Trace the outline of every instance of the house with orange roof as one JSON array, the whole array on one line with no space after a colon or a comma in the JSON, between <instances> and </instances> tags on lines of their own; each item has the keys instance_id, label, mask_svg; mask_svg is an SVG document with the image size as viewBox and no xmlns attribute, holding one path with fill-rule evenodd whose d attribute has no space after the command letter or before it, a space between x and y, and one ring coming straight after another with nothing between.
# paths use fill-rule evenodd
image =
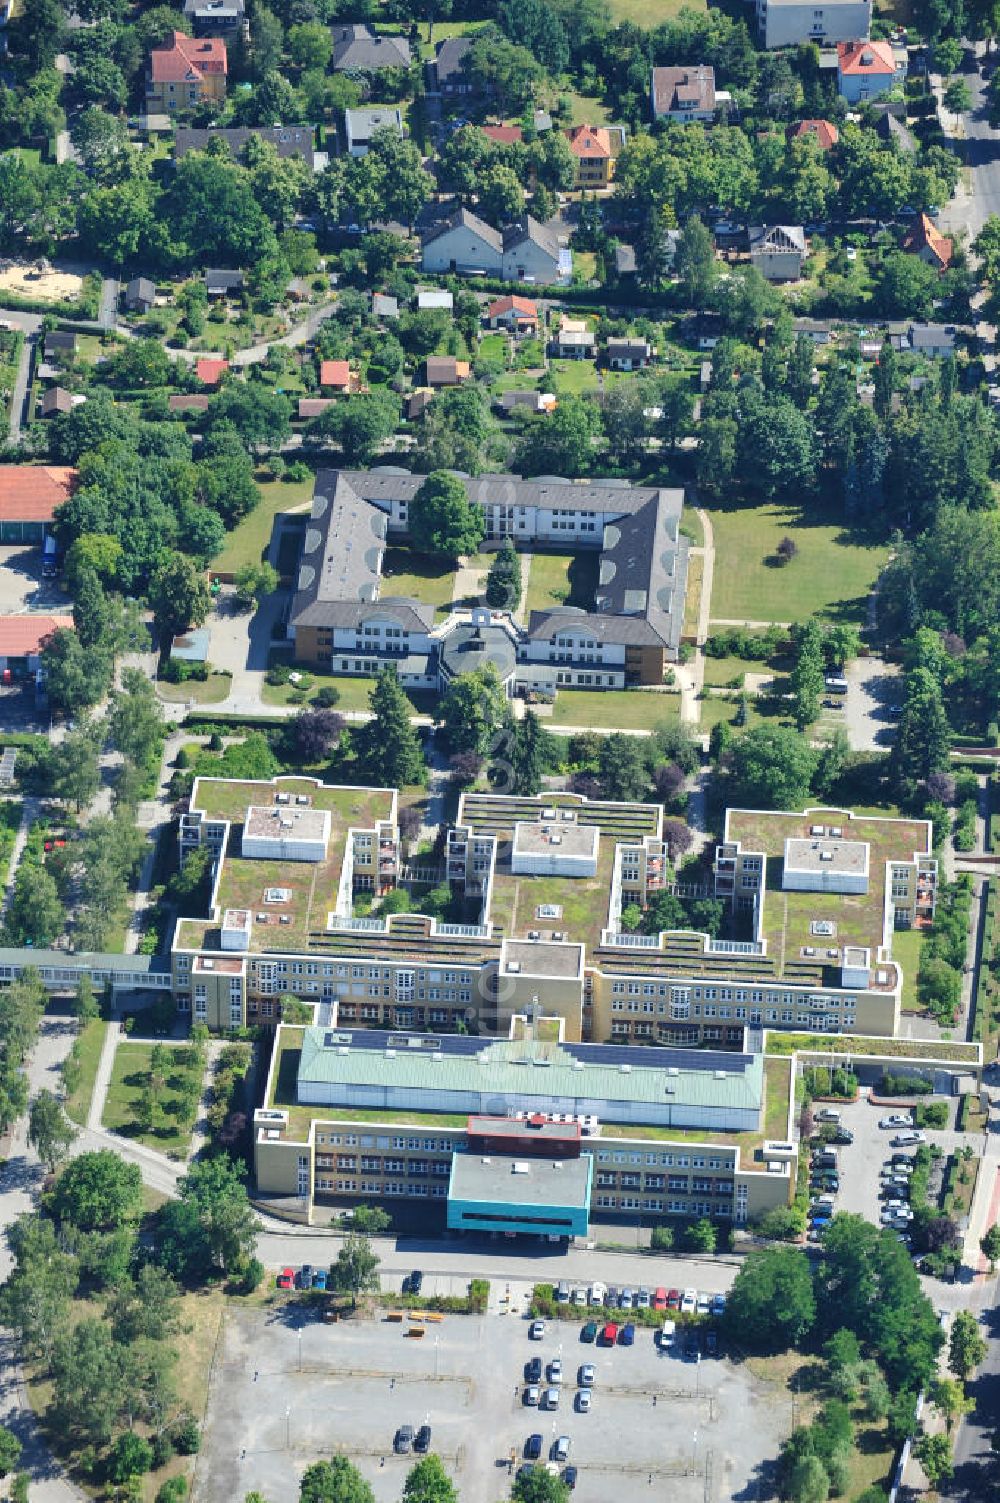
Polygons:
<instances>
[{"instance_id":1,"label":"house with orange roof","mask_svg":"<svg viewBox=\"0 0 1000 1503\"><path fill-rule=\"evenodd\" d=\"M198 379L204 386L217 387L222 377L230 368L230 360L223 358L200 358L195 365L195 372Z\"/></svg>"},{"instance_id":2,"label":"house with orange roof","mask_svg":"<svg viewBox=\"0 0 1000 1503\"><path fill-rule=\"evenodd\" d=\"M0 543L41 543L54 518L55 509L70 498L76 485L77 471L74 467L19 464L1 464L0 469Z\"/></svg>"},{"instance_id":3,"label":"house with orange roof","mask_svg":"<svg viewBox=\"0 0 1000 1503\"><path fill-rule=\"evenodd\" d=\"M17 678L28 673L33 673L40 667L40 653L45 640L59 629L74 629L73 616L35 613L0 616L0 674Z\"/></svg>"},{"instance_id":4,"label":"house with orange roof","mask_svg":"<svg viewBox=\"0 0 1000 1503\"><path fill-rule=\"evenodd\" d=\"M902 247L905 251L916 255L927 264L940 271L946 270L950 263L954 252L953 240L941 234L930 217L921 212L903 240Z\"/></svg>"},{"instance_id":5,"label":"house with orange roof","mask_svg":"<svg viewBox=\"0 0 1000 1503\"><path fill-rule=\"evenodd\" d=\"M904 81L906 73L906 53L902 48L897 52L889 41L866 41L838 42L837 56L838 93L850 104L860 104L884 94Z\"/></svg>"},{"instance_id":6,"label":"house with orange roof","mask_svg":"<svg viewBox=\"0 0 1000 1503\"><path fill-rule=\"evenodd\" d=\"M510 145L520 143L523 138L523 128L518 125L496 124L498 125L485 125L481 127L482 132L489 140L499 145Z\"/></svg>"},{"instance_id":7,"label":"house with orange roof","mask_svg":"<svg viewBox=\"0 0 1000 1503\"><path fill-rule=\"evenodd\" d=\"M565 134L575 161L576 168L575 189L595 189L609 186L614 176L616 160L624 144L625 132L622 126L598 127L582 124L568 129Z\"/></svg>"},{"instance_id":8,"label":"house with orange roof","mask_svg":"<svg viewBox=\"0 0 1000 1503\"><path fill-rule=\"evenodd\" d=\"M823 152L828 151L839 142L839 130L833 123L824 119L808 119L800 122L791 130L792 139L812 138Z\"/></svg>"},{"instance_id":9,"label":"house with orange roof","mask_svg":"<svg viewBox=\"0 0 1000 1503\"><path fill-rule=\"evenodd\" d=\"M146 92L146 113L172 113L192 109L202 103L222 102L226 96L228 63L226 43L217 37L193 38L175 30L165 46L150 52Z\"/></svg>"},{"instance_id":10,"label":"house with orange roof","mask_svg":"<svg viewBox=\"0 0 1000 1503\"><path fill-rule=\"evenodd\" d=\"M487 326L494 329L503 328L516 333L537 333L539 322L537 305L530 299L517 295L509 295L497 299L488 306L486 314Z\"/></svg>"},{"instance_id":11,"label":"house with orange roof","mask_svg":"<svg viewBox=\"0 0 1000 1503\"><path fill-rule=\"evenodd\" d=\"M352 371L348 361L343 359L327 359L320 362L319 385L324 390L342 394L366 391L367 387L363 385L357 372Z\"/></svg>"}]
</instances>

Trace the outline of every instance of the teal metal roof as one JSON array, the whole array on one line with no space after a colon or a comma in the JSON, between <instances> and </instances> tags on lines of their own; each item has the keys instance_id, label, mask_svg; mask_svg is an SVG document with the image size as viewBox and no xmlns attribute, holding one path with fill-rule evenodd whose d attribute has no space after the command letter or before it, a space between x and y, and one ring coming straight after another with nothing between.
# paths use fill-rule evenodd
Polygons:
<instances>
[{"instance_id":1,"label":"teal metal roof","mask_svg":"<svg viewBox=\"0 0 1000 1503\"><path fill-rule=\"evenodd\" d=\"M299 1087L309 1084L457 1092L477 1091L500 1095L588 1098L645 1105L759 1110L763 1097L763 1056L738 1056L731 1071L719 1066L719 1054L712 1055L712 1068L696 1068L694 1054L691 1067L651 1068L635 1062L637 1050L628 1050L628 1059L620 1064L609 1059L607 1050L595 1050L601 1060L590 1063L585 1060L586 1046L575 1046L572 1054L561 1046L527 1041L484 1042L479 1052L464 1055L436 1054L429 1050L363 1048L354 1033L351 1048L326 1045L328 1030L314 1026L304 1031L298 1078Z\"/></svg>"}]
</instances>

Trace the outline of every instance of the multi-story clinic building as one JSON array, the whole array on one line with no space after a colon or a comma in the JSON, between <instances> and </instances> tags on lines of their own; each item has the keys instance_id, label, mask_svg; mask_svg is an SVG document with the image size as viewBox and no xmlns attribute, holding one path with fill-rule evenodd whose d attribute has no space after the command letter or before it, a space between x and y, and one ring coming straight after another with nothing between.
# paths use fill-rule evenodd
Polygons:
<instances>
[{"instance_id":1,"label":"multi-story clinic building","mask_svg":"<svg viewBox=\"0 0 1000 1503\"><path fill-rule=\"evenodd\" d=\"M623 930L622 908L647 904L672 883L659 806L595 801L564 792L525 798L467 792L446 838L443 873L453 890L454 923L414 913L355 917L355 893L386 894L403 875L395 790L330 786L307 778L281 777L265 783L198 778L179 828L182 859L204 844L214 857L209 917L178 919L171 957L171 985L180 1009L214 1029L277 1023L282 993L313 1003L315 1026L304 1033L294 1062L280 1032L266 1106L255 1125L260 1193L307 1217L325 1199L424 1195L443 1200L465 1227L510 1214L523 1231L542 1191L511 1169L507 1212L488 1208L491 1170L452 1169L452 1154L473 1152L469 1118L596 1117L602 1139L624 1135L627 1144L581 1141L580 1154L594 1156L586 1206L579 1176L563 1209L576 1226L584 1214L719 1214L740 1220L789 1193L782 1144L762 1145L764 1065L758 1031L768 1027L892 1037L898 1022L902 976L891 952L893 930L931 922L936 878L928 822L871 818L823 808L792 815L730 810L709 886L692 893L725 898L746 938L719 941L691 931L643 935ZM666 1144L638 1146L630 1139L671 1129L735 1134L713 1151ZM385 1130L349 1122L360 1109L387 1114ZM731 1193L726 1209L704 1183L728 1173ZM392 1117L419 1114L424 1126L392 1131Z\"/></svg>"}]
</instances>

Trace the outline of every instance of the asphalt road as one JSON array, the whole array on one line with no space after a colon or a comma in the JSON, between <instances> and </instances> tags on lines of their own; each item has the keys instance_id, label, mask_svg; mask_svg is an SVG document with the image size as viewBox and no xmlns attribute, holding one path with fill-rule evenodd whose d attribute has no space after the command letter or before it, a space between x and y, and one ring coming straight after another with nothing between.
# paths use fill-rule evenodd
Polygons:
<instances>
[{"instance_id":1,"label":"asphalt road","mask_svg":"<svg viewBox=\"0 0 1000 1503\"><path fill-rule=\"evenodd\" d=\"M966 230L971 241L987 219L991 214L1000 214L1000 133L990 128L988 119L987 98L987 79L979 70L972 47L965 51L962 74L972 93L972 109L962 117L966 137L965 163L971 169L972 181L971 201L965 196L941 213L942 226ZM996 60L991 57L990 73Z\"/></svg>"}]
</instances>

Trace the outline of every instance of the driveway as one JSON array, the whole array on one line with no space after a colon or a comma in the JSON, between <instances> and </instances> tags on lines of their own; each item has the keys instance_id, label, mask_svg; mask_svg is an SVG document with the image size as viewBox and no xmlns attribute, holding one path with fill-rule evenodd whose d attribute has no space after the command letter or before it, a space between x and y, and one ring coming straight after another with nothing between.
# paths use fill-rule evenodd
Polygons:
<instances>
[{"instance_id":1,"label":"driveway","mask_svg":"<svg viewBox=\"0 0 1000 1503\"><path fill-rule=\"evenodd\" d=\"M885 750L893 740L897 718L894 711L901 701L901 686L898 666L873 656L854 660L846 671L848 690L841 722L847 734L852 750L861 751Z\"/></svg>"},{"instance_id":2,"label":"driveway","mask_svg":"<svg viewBox=\"0 0 1000 1503\"><path fill-rule=\"evenodd\" d=\"M42 580L42 559L40 546L25 544L0 545L0 614L20 614L28 612L44 612L71 615L71 602L56 580Z\"/></svg>"},{"instance_id":3,"label":"driveway","mask_svg":"<svg viewBox=\"0 0 1000 1503\"><path fill-rule=\"evenodd\" d=\"M265 597L255 613L239 611L231 589L224 589L207 624L211 632L210 661L215 668L232 672L231 692L224 703L226 710L253 713L262 712L261 691L274 629L289 605L289 591L280 589Z\"/></svg>"}]
</instances>

